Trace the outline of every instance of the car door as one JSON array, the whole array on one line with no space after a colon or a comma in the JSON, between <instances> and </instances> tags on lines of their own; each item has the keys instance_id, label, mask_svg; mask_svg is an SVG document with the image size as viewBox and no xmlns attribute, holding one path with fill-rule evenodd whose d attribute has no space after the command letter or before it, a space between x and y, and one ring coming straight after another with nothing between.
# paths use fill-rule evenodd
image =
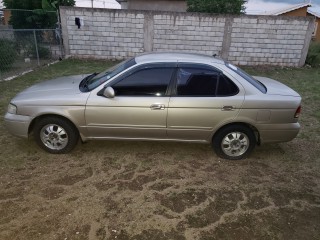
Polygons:
<instances>
[{"instance_id":1,"label":"car door","mask_svg":"<svg viewBox=\"0 0 320 240\"><path fill-rule=\"evenodd\" d=\"M176 76L176 85L169 103L167 126L168 126L168 138L175 139L202 141L210 141L212 133L216 127L225 122L227 122L236 117L244 100L244 92L241 87L237 85L226 76L219 70L207 65L201 64L183 64L179 64Z\"/></svg>"},{"instance_id":2,"label":"car door","mask_svg":"<svg viewBox=\"0 0 320 240\"><path fill-rule=\"evenodd\" d=\"M175 70L176 64L145 64L137 67L114 80L105 87L110 86L114 89L115 94L114 98L107 98L101 94L91 94L88 100L85 113L88 132L91 138L117 138L140 139L164 139L167 137L166 132L166 122L169 99L168 90L171 80Z\"/></svg>"}]
</instances>

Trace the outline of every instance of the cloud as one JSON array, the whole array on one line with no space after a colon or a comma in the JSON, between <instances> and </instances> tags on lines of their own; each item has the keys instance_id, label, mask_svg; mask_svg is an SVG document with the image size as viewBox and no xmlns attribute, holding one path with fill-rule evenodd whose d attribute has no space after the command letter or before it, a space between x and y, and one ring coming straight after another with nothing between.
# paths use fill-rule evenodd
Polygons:
<instances>
[{"instance_id":1,"label":"cloud","mask_svg":"<svg viewBox=\"0 0 320 240\"><path fill-rule=\"evenodd\" d=\"M249 14L256 14L260 15L267 14L270 12L289 7L291 4L284 2L278 2L259 0L249 0L246 4L246 13Z\"/></svg>"},{"instance_id":2,"label":"cloud","mask_svg":"<svg viewBox=\"0 0 320 240\"><path fill-rule=\"evenodd\" d=\"M282 0L278 1L274 0L249 0L246 4L246 13L248 14L252 14L263 15L272 12L287 8L293 5L306 2L308 3L310 1L296 0ZM312 5L316 7L319 5L320 7L320 0L312 0Z\"/></svg>"}]
</instances>

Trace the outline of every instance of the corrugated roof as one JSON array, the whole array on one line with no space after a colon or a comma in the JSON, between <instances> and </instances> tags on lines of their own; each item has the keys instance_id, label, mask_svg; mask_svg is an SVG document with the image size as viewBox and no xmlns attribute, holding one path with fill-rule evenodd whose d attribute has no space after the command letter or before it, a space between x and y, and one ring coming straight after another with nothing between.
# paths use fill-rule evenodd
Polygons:
<instances>
[{"instance_id":1,"label":"corrugated roof","mask_svg":"<svg viewBox=\"0 0 320 240\"><path fill-rule=\"evenodd\" d=\"M320 12L316 12L312 9L308 8L307 12L312 15L317 16L315 17L320 18Z\"/></svg>"},{"instance_id":2,"label":"corrugated roof","mask_svg":"<svg viewBox=\"0 0 320 240\"><path fill-rule=\"evenodd\" d=\"M310 7L311 5L311 3L309 2L307 3L302 3L290 6L290 7L275 11L274 12L270 12L269 15L279 15L289 12L305 7Z\"/></svg>"}]
</instances>

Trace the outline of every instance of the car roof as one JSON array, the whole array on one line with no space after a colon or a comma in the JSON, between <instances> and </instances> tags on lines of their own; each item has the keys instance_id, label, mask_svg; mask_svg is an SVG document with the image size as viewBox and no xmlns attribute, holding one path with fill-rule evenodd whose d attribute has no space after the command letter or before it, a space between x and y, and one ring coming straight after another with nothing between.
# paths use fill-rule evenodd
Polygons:
<instances>
[{"instance_id":1,"label":"car roof","mask_svg":"<svg viewBox=\"0 0 320 240\"><path fill-rule=\"evenodd\" d=\"M169 52L153 52L149 53L146 53L139 55L135 57L135 61L138 63L162 62L195 62L193 63L202 62L200 63L206 62L222 64L224 64L223 60L218 58L206 55L201 54L189 53Z\"/></svg>"}]
</instances>

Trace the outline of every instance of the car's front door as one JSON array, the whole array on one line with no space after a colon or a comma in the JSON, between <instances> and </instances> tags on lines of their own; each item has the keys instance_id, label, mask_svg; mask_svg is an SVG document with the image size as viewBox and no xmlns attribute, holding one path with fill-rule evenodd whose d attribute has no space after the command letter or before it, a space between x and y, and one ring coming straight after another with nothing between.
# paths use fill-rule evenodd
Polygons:
<instances>
[{"instance_id":1,"label":"car's front door","mask_svg":"<svg viewBox=\"0 0 320 240\"><path fill-rule=\"evenodd\" d=\"M89 138L117 138L140 139L164 139L167 137L166 132L166 123L168 106L169 100L168 89L175 70L175 66L171 64L148 64L139 66L108 84L115 90L115 98L108 98L95 94L91 94L88 100L86 108L86 122L89 135Z\"/></svg>"},{"instance_id":2,"label":"car's front door","mask_svg":"<svg viewBox=\"0 0 320 240\"><path fill-rule=\"evenodd\" d=\"M234 118L237 114L244 100L244 92L232 81L220 71L210 66L199 64L179 64L176 80L176 87L170 101L169 105L167 125L168 127L168 138L173 139L179 139L201 141L210 141L211 135L214 129L220 124Z\"/></svg>"}]
</instances>

